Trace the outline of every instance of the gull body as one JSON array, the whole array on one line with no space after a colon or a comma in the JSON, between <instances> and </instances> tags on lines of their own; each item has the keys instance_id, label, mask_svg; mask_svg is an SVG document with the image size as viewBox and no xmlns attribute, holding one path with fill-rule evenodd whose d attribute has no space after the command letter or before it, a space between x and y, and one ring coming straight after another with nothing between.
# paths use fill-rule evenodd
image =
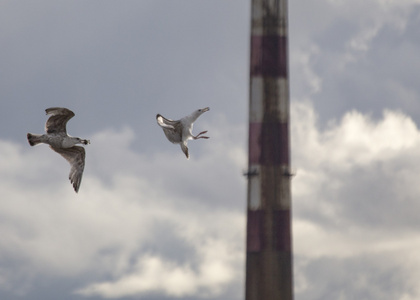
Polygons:
<instances>
[{"instance_id":1,"label":"gull body","mask_svg":"<svg viewBox=\"0 0 420 300\"><path fill-rule=\"evenodd\" d=\"M193 139L208 139L209 137L201 135L207 133L207 131L203 131L198 134L194 136L192 133L193 125L196 120L200 116L205 112L210 110L209 106L205 108L196 110L189 115L184 117L179 120L174 120L168 119L157 113L156 119L158 124L163 130L166 136L169 141L175 144L179 144L182 150L189 160L189 153L187 145L188 140Z\"/></svg>"},{"instance_id":2,"label":"gull body","mask_svg":"<svg viewBox=\"0 0 420 300\"><path fill-rule=\"evenodd\" d=\"M75 115L72 111L66 108L53 107L46 109L46 114L51 116L47 121L45 127L46 134L34 134L28 133L27 138L30 145L34 146L40 143L44 143L49 145L51 149L63 156L70 164L71 166L69 177L75 191L77 193L80 187L82 177L85 163L85 148L75 145L80 144L86 145L91 142L88 140L70 136L67 134L66 125L69 120Z\"/></svg>"}]
</instances>

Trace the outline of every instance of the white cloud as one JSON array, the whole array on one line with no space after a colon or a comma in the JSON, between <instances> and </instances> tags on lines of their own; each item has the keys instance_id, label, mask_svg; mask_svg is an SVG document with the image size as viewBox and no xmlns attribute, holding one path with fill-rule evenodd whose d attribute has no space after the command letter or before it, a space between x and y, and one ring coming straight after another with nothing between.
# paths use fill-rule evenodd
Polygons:
<instances>
[{"instance_id":1,"label":"white cloud","mask_svg":"<svg viewBox=\"0 0 420 300\"><path fill-rule=\"evenodd\" d=\"M380 161L387 161L392 158L400 155L401 151L416 148L419 144L419 134L416 125L410 118L399 112L384 110L383 119L378 122L371 119L368 115L364 115L356 111L348 112L342 119L338 125L331 121L329 127L324 132L320 132L317 127L317 123L316 117L312 108L300 103L294 105L295 114L302 114L293 116L293 120L300 120L305 119L309 122L303 122L297 121L294 126L296 134L292 136L298 145L307 144L311 149L312 154L297 146L293 150L296 157L303 160L303 165L318 165L333 166L336 168L345 168L358 167ZM315 150L316 159L312 158Z\"/></svg>"},{"instance_id":2,"label":"white cloud","mask_svg":"<svg viewBox=\"0 0 420 300\"><path fill-rule=\"evenodd\" d=\"M171 144L159 129L164 147L162 151L149 155L135 151L133 143L138 138L130 127L104 130L90 137L92 144L86 147L87 154L85 172L79 193L75 194L68 179L69 165L64 159L44 145L33 147L0 140L0 187L2 191L0 202L0 261L4 265L0 270L0 289L30 293L37 278L66 278L78 276L89 276L91 284L85 283L82 294L112 297L152 293L163 293L171 296L194 295L208 296L221 295L231 284L242 281L241 267L244 261L244 235L245 221L242 208L245 202L245 182L241 174L246 158L242 144L236 142L244 138L244 128L231 126L230 132L225 132L226 120L220 117L218 126L213 126L209 132L210 140L190 142L191 159L187 160L179 147ZM28 282L28 289L22 289L22 282ZM101 278L110 278L114 280L102 282Z\"/></svg>"},{"instance_id":3,"label":"white cloud","mask_svg":"<svg viewBox=\"0 0 420 300\"><path fill-rule=\"evenodd\" d=\"M395 295L403 291L407 297L418 297L420 292L414 282L420 270L420 261L416 253L416 245L420 243L420 224L416 213L420 208L416 196L420 191L416 182L417 175L420 168L420 131L412 120L401 112L385 110L382 119L374 120L368 115L353 111L349 112L338 122L330 122L328 127L321 130L317 121L317 115L309 103L293 103L292 108L292 143L293 162L298 174L293 180L293 189L294 217L293 222L297 296L303 299L334 299L339 296L343 299L351 299L355 297L366 299L396 299ZM354 270L352 274L341 274L332 279L333 274L339 272L337 268L343 268L348 262L352 262ZM349 286L346 282L358 280L362 278L372 282L372 286L365 284L355 285L353 291L349 293ZM314 272L327 272L331 272L322 279L327 280L320 285L319 277L315 277ZM341 293L333 294L333 284L342 288ZM382 286L392 290L387 293L377 291Z\"/></svg>"},{"instance_id":4,"label":"white cloud","mask_svg":"<svg viewBox=\"0 0 420 300\"><path fill-rule=\"evenodd\" d=\"M246 160L244 140L245 128L228 126L226 119L220 116L217 126L212 127L209 141L191 141L191 160L186 160L179 148L169 143L161 132L163 151L148 155L136 152L132 145L138 137L130 127L105 130L91 136L92 144L87 147L87 166L79 194L75 194L67 180L68 163L46 146L27 147L1 140L1 181L2 197L0 201L0 256L3 266L0 270L0 289L18 291L18 283L26 282L24 292L30 294L36 277L59 277L89 276L83 285L75 289L80 296L98 296L112 298L143 295L162 295L168 297L208 297L220 300L232 286L240 286L243 280L245 216L245 181L241 176ZM327 283L319 284L320 276L313 276L318 272L344 289L350 277L343 272L332 279L326 268L334 272L352 265L357 283L352 287L369 300L380 293L362 282L373 280L378 286L390 284L409 300L419 293L414 279L420 271L420 262L414 249L420 243L419 234L420 227L416 213L420 208L416 196L420 191L416 182L420 158L418 152L420 133L414 122L401 112L385 110L381 120L375 120L368 115L355 111L348 112L341 120L330 121L322 130L318 125L317 114L309 103L292 102L292 161L298 175L293 178L295 277L297 298L305 299L312 293L322 298L333 287ZM210 128L204 119L199 128ZM237 290L232 297L241 298L241 291ZM396 275L381 279L380 273ZM408 278L404 287L401 278ZM402 255L404 259L389 259Z\"/></svg>"},{"instance_id":5,"label":"white cloud","mask_svg":"<svg viewBox=\"0 0 420 300\"><path fill-rule=\"evenodd\" d=\"M150 255L146 255L139 258L134 266L130 268L133 270L127 273L113 281L96 283L78 291L77 293L87 296L100 295L106 298L115 298L145 294L162 293L171 297L193 296L201 298L214 297L223 292L225 286L241 275L240 269L237 268L238 262L244 259L243 254L236 249L226 247L225 241L211 240L204 240L202 244L195 245L199 255L196 259L195 266L190 262L183 264L166 260L161 257ZM202 239L195 237L196 241Z\"/></svg>"}]
</instances>

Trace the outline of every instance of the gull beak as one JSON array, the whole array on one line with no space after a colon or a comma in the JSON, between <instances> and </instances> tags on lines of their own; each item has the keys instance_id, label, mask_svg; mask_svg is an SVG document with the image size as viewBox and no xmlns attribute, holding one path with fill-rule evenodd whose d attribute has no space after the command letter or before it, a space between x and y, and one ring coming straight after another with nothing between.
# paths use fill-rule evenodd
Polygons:
<instances>
[{"instance_id":1,"label":"gull beak","mask_svg":"<svg viewBox=\"0 0 420 300\"><path fill-rule=\"evenodd\" d=\"M202 110L203 113L208 111L211 109L208 107L204 108Z\"/></svg>"},{"instance_id":2,"label":"gull beak","mask_svg":"<svg viewBox=\"0 0 420 300\"><path fill-rule=\"evenodd\" d=\"M85 145L90 144L90 140L83 140L83 144Z\"/></svg>"}]
</instances>

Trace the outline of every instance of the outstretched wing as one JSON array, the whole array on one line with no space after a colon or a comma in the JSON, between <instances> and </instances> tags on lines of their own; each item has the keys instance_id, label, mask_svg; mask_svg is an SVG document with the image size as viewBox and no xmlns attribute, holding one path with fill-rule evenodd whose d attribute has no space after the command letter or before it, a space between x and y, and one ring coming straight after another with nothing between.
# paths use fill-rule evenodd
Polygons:
<instances>
[{"instance_id":1,"label":"outstretched wing","mask_svg":"<svg viewBox=\"0 0 420 300\"><path fill-rule=\"evenodd\" d=\"M168 119L159 114L157 114L156 119L158 124L163 130L168 140L173 143L180 143L182 140L182 125L180 121L178 120L176 121Z\"/></svg>"},{"instance_id":2,"label":"outstretched wing","mask_svg":"<svg viewBox=\"0 0 420 300\"><path fill-rule=\"evenodd\" d=\"M67 134L66 127L67 122L75 115L71 110L64 108L56 107L52 107L54 108L50 108L46 109L46 114L48 115L52 115L47 121L45 127L46 132L49 134L54 133L66 135Z\"/></svg>"},{"instance_id":3,"label":"outstretched wing","mask_svg":"<svg viewBox=\"0 0 420 300\"><path fill-rule=\"evenodd\" d=\"M166 128L170 128L174 129L180 121L179 120L173 121L175 120L168 119L159 114L157 114L156 117L157 122L161 127Z\"/></svg>"},{"instance_id":4,"label":"outstretched wing","mask_svg":"<svg viewBox=\"0 0 420 300\"><path fill-rule=\"evenodd\" d=\"M80 187L81 182L85 164L85 148L78 146L74 146L70 148L58 148L50 147L55 151L64 157L71 165L71 169L69 174L69 178L73 186L76 193L77 193Z\"/></svg>"}]
</instances>

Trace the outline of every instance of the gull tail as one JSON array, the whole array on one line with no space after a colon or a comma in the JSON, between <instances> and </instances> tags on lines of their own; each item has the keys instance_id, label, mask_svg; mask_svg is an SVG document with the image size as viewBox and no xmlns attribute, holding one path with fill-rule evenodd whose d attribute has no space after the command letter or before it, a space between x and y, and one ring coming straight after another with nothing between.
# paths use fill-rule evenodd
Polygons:
<instances>
[{"instance_id":1,"label":"gull tail","mask_svg":"<svg viewBox=\"0 0 420 300\"><path fill-rule=\"evenodd\" d=\"M187 159L188 159L190 158L188 148L186 144L187 143L180 143L181 148L184 153L185 154Z\"/></svg>"},{"instance_id":2,"label":"gull tail","mask_svg":"<svg viewBox=\"0 0 420 300\"><path fill-rule=\"evenodd\" d=\"M31 146L34 146L42 142L41 135L34 134L28 133L27 136L28 141Z\"/></svg>"}]
</instances>

